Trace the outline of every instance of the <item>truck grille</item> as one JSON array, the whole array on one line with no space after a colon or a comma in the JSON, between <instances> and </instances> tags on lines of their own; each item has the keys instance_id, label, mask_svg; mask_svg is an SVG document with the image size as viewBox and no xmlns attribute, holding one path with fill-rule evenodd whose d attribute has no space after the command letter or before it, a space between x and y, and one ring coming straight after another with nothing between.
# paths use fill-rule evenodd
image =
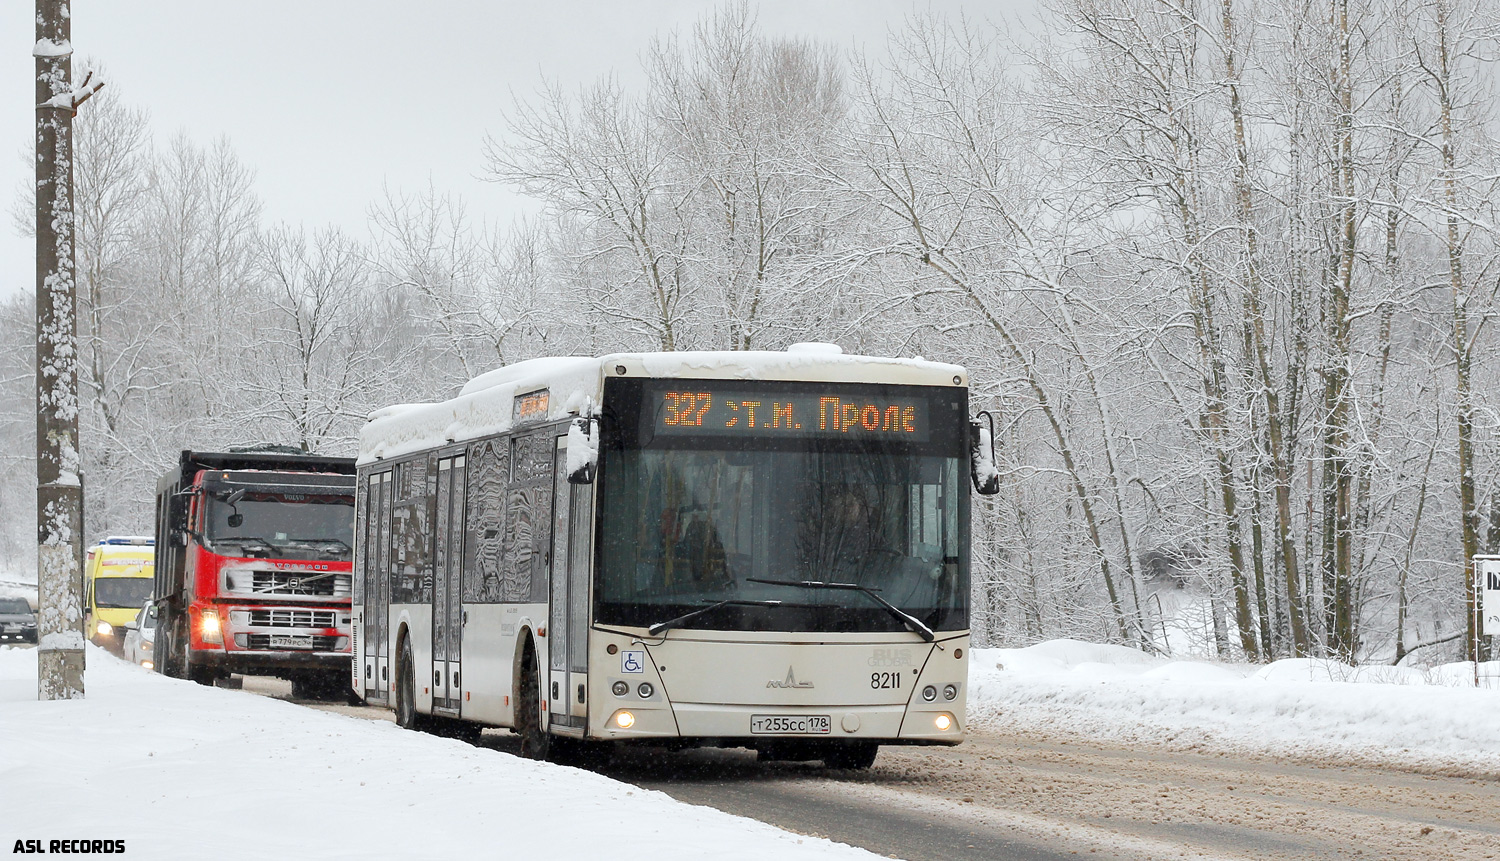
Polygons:
<instances>
[{"instance_id":1,"label":"truck grille","mask_svg":"<svg viewBox=\"0 0 1500 861\"><path fill-rule=\"evenodd\" d=\"M252 650L271 650L270 639L272 635L268 634L258 634L252 633L247 636L246 647ZM330 651L334 649L337 638L332 636L312 636L311 641L311 651Z\"/></svg>"},{"instance_id":2,"label":"truck grille","mask_svg":"<svg viewBox=\"0 0 1500 861\"><path fill-rule=\"evenodd\" d=\"M252 610L249 615L250 625L258 627L323 628L335 627L337 623L337 613L333 611L300 610L292 609L264 609L260 610Z\"/></svg>"},{"instance_id":3,"label":"truck grille","mask_svg":"<svg viewBox=\"0 0 1500 861\"><path fill-rule=\"evenodd\" d=\"M330 596L347 597L351 594L351 575L347 573L331 574L315 572L301 572L256 570L252 573L252 592L274 595Z\"/></svg>"}]
</instances>

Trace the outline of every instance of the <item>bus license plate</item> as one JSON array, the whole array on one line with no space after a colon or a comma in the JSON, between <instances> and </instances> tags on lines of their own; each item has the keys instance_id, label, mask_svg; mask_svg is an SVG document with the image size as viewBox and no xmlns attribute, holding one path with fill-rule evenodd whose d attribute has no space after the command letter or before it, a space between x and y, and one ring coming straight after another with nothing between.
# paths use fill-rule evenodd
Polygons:
<instances>
[{"instance_id":1,"label":"bus license plate","mask_svg":"<svg viewBox=\"0 0 1500 861\"><path fill-rule=\"evenodd\" d=\"M312 649L314 645L312 635L271 635L270 640L270 647L274 649L278 648L285 649Z\"/></svg>"},{"instance_id":2,"label":"bus license plate","mask_svg":"<svg viewBox=\"0 0 1500 861\"><path fill-rule=\"evenodd\" d=\"M831 720L829 715L751 715L751 734L827 734L831 732Z\"/></svg>"}]
</instances>

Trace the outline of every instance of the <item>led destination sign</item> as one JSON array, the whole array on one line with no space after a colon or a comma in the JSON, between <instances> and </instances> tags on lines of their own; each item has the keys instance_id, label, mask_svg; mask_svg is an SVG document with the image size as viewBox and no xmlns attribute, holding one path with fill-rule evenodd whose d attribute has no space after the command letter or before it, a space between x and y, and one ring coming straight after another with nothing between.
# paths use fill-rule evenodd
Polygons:
<instances>
[{"instance_id":1,"label":"led destination sign","mask_svg":"<svg viewBox=\"0 0 1500 861\"><path fill-rule=\"evenodd\" d=\"M696 388L658 391L654 408L654 427L656 435L703 435L726 436L882 438L926 442L929 435L929 411L926 397L894 398L853 393L749 392Z\"/></svg>"}]
</instances>

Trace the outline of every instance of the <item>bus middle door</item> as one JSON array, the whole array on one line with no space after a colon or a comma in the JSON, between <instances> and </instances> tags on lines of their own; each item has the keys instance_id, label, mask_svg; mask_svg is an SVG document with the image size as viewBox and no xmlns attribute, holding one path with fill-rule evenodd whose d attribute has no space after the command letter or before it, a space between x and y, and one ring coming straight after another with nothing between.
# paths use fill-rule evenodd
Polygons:
<instances>
[{"instance_id":1,"label":"bus middle door","mask_svg":"<svg viewBox=\"0 0 1500 861\"><path fill-rule=\"evenodd\" d=\"M464 620L462 606L462 555L465 518L465 457L461 454L438 461L436 536L437 546L432 614L433 644L433 711L456 716L461 712L462 695L460 661Z\"/></svg>"}]
</instances>

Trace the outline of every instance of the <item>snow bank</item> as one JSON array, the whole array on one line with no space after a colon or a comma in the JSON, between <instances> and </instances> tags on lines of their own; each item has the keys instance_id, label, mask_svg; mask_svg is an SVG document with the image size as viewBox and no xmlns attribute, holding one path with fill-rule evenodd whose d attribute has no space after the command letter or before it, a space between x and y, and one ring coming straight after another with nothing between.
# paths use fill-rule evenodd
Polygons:
<instances>
[{"instance_id":1,"label":"snow bank","mask_svg":"<svg viewBox=\"0 0 1500 861\"><path fill-rule=\"evenodd\" d=\"M293 858L354 859L465 857L709 857L764 861L769 858L874 858L870 853L693 805L588 772L524 760L503 753L397 729L394 725L322 712L237 691L203 687L140 670L89 646L85 701L36 702L36 651L0 648L0 845L11 846L16 839L123 839L130 854L156 858Z\"/></svg>"},{"instance_id":2,"label":"snow bank","mask_svg":"<svg viewBox=\"0 0 1500 861\"><path fill-rule=\"evenodd\" d=\"M1281 660L1265 666L1165 660L1118 646L1058 640L1020 649L977 649L971 653L970 718L977 726L1085 736L1124 743L1158 745L1170 748L1342 760L1486 777L1500 776L1500 690L1473 687L1473 664L1450 665L1427 671L1389 667L1355 667L1314 659ZM1481 665L1481 676L1500 678L1500 661Z\"/></svg>"}]
</instances>

